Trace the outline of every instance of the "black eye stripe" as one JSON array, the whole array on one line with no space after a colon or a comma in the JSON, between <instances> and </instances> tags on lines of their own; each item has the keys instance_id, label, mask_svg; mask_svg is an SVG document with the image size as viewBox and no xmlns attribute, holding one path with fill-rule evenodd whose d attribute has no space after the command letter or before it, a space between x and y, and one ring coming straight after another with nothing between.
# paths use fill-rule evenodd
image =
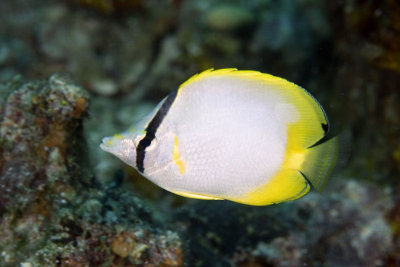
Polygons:
<instances>
[{"instance_id":1,"label":"black eye stripe","mask_svg":"<svg viewBox=\"0 0 400 267\"><path fill-rule=\"evenodd\" d=\"M146 134L144 138L140 141L136 149L136 165L138 170L143 173L144 171L144 165L145 151L155 137L156 132L161 123L167 114L175 99L177 95L178 89L169 94L167 98L157 112L153 119L151 120L146 129Z\"/></svg>"}]
</instances>

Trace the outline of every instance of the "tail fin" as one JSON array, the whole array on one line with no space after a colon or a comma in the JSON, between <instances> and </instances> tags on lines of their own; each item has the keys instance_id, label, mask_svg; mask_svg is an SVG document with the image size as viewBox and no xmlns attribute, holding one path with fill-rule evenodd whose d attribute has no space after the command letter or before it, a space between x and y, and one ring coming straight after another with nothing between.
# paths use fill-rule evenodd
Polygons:
<instances>
[{"instance_id":1,"label":"tail fin","mask_svg":"<svg viewBox=\"0 0 400 267\"><path fill-rule=\"evenodd\" d=\"M333 137L326 141L317 145L310 147L308 153L307 158L304 162L301 168L301 171L306 178L311 184L318 192L322 192L328 181L335 167L337 160L339 152L338 137Z\"/></svg>"}]
</instances>

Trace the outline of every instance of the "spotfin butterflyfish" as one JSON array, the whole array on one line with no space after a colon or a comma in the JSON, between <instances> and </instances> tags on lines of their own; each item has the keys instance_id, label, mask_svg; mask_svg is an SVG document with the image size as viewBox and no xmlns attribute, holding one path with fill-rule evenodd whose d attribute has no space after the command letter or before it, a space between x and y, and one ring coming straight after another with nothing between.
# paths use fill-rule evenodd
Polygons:
<instances>
[{"instance_id":1,"label":"spotfin butterflyfish","mask_svg":"<svg viewBox=\"0 0 400 267\"><path fill-rule=\"evenodd\" d=\"M313 188L319 192L323 190L335 165L338 154L338 144L337 137L328 137L329 127L328 119L322 107L314 97L304 89L282 78L255 71L245 71L234 69L211 69L193 76L161 101L154 110L126 132L110 137L105 137L100 146L103 150L113 154L135 169L152 182L173 193L186 197L211 200L228 200L250 205L265 205L294 200L304 196Z\"/></svg>"}]
</instances>

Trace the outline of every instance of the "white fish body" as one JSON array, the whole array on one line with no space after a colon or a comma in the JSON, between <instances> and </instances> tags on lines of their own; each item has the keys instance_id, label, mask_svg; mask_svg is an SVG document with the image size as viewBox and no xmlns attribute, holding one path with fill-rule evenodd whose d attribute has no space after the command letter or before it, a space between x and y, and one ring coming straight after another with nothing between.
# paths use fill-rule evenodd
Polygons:
<instances>
[{"instance_id":1,"label":"white fish body","mask_svg":"<svg viewBox=\"0 0 400 267\"><path fill-rule=\"evenodd\" d=\"M115 155L136 169L152 182L169 191L184 196L203 199L225 199L251 205L266 205L296 199L306 194L310 189L310 184L319 191L323 188L334 165L337 154L337 142L335 137L313 147L319 141L327 135L328 121L322 108L308 92L294 84L280 78L254 71L238 71L234 69L209 70L191 78L168 96L147 116L138 125L135 131L128 131L120 135L103 139L101 148Z\"/></svg>"}]
</instances>

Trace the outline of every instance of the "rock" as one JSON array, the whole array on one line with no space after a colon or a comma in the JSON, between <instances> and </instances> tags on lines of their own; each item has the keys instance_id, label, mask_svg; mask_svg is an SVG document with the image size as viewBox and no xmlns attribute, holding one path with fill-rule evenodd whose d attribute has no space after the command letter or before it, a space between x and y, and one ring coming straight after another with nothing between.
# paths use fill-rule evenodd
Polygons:
<instances>
[{"instance_id":1,"label":"rock","mask_svg":"<svg viewBox=\"0 0 400 267\"><path fill-rule=\"evenodd\" d=\"M213 8L209 10L205 17L206 25L212 29L217 30L226 31L230 31L239 29L250 24L255 20L251 12L242 7L238 6L230 5L222 5Z\"/></svg>"},{"instance_id":2,"label":"rock","mask_svg":"<svg viewBox=\"0 0 400 267\"><path fill-rule=\"evenodd\" d=\"M84 146L81 133L82 121L88 109L88 95L83 89L68 82L64 76L54 75L46 82L33 82L22 85L8 96L4 106L3 116L0 126L0 135L2 147L2 168L0 174L0 199L5 206L16 208L32 204L42 199L41 194L48 192L57 194L62 191L65 186L76 180L88 181L89 177L83 177L86 167L84 157L77 157Z\"/></svg>"},{"instance_id":3,"label":"rock","mask_svg":"<svg viewBox=\"0 0 400 267\"><path fill-rule=\"evenodd\" d=\"M299 266L400 266L400 201L399 194L400 152L400 94L398 88L400 81L400 23L400 1L386 0L381 1L255 0L235 0L218 3L213 0L132 1L120 0L82 0L50 1L0 0L0 82L0 102L0 266L11 267L26 264L36 266L89 266L182 265L215 266ZM100 138L126 129L142 111L152 107L146 103L156 103L192 75L205 69L225 67L257 70L284 77L306 88L321 101L332 121L335 128L350 128L352 155L346 171L354 180L343 179L321 196L312 193L299 201L267 207L249 207L226 202L206 202L177 197L165 191L135 182L131 184L120 182L139 177L135 171L99 149ZM24 84L20 76L33 80L39 77L48 77L56 72L70 73L72 77L92 93L90 119L82 122L87 110L88 99L85 91L69 82L36 82ZM137 196L142 193L149 204L143 203Z\"/></svg>"},{"instance_id":4,"label":"rock","mask_svg":"<svg viewBox=\"0 0 400 267\"><path fill-rule=\"evenodd\" d=\"M302 199L277 205L264 207L256 207L242 206L232 203L217 202L212 205L202 202L198 202L180 209L176 215L179 227L184 230L183 235L192 240L191 245L187 253L187 260L198 259L200 255L208 255L201 258L201 265L206 266L218 262L221 266L233 262L235 266L300 266L306 263L312 266L384 266L388 256L395 252L395 242L392 238L391 225L387 218L393 204L393 199L389 192L368 184L351 180L343 180L331 186L330 190L322 195L311 193Z\"/></svg>"},{"instance_id":5,"label":"rock","mask_svg":"<svg viewBox=\"0 0 400 267\"><path fill-rule=\"evenodd\" d=\"M55 74L47 81L23 83L18 79L0 88L5 98L0 101L1 120L0 129L0 266L11 267L20 264L24 266L102 266L111 264L115 266L128 266L136 264L183 266L182 244L179 236L174 232L154 227L152 215L142 203L130 193L122 190L116 186L110 188L102 187L94 178L87 159L88 155L82 124L89 106L88 93L82 88L75 85L63 76Z\"/></svg>"}]
</instances>

